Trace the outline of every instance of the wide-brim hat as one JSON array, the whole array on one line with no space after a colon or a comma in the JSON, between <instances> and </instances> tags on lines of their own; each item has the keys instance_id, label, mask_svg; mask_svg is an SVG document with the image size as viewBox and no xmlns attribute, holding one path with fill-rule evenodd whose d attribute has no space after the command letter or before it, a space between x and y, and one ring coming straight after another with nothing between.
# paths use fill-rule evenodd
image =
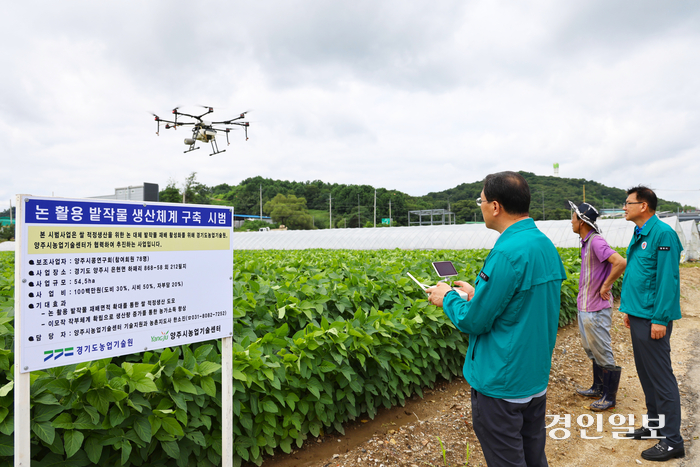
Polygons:
<instances>
[{"instance_id":1,"label":"wide-brim hat","mask_svg":"<svg viewBox=\"0 0 700 467\"><path fill-rule=\"evenodd\" d=\"M601 229L597 226L596 221L599 215L598 211L591 205L587 203L582 203L577 206L570 200L568 201L573 212L575 212L579 218L595 230L599 234L601 234Z\"/></svg>"}]
</instances>

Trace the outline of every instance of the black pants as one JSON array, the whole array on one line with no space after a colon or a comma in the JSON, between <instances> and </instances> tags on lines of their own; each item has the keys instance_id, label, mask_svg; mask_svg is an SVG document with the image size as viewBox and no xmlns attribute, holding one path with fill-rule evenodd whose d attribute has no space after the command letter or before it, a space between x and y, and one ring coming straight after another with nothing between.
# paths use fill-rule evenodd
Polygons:
<instances>
[{"instance_id":1,"label":"black pants","mask_svg":"<svg viewBox=\"0 0 700 467\"><path fill-rule=\"evenodd\" d=\"M483 395L472 388L471 392L472 412L472 421L477 437L479 439L488 467L544 467L548 466L545 454L546 431L545 426L546 394L523 404L513 403Z\"/></svg>"},{"instance_id":2,"label":"black pants","mask_svg":"<svg viewBox=\"0 0 700 467\"><path fill-rule=\"evenodd\" d=\"M683 440L680 433L681 411L680 397L677 381L673 373L670 355L670 341L673 321L668 323L666 334L662 339L651 339L651 320L628 315L630 324L631 337L636 368L641 385L645 395L647 414L650 419L658 419L659 414L665 414L665 426L658 430L658 434L666 438L666 443L670 446L676 448L683 446ZM658 422L650 422L652 428L656 426Z\"/></svg>"}]
</instances>

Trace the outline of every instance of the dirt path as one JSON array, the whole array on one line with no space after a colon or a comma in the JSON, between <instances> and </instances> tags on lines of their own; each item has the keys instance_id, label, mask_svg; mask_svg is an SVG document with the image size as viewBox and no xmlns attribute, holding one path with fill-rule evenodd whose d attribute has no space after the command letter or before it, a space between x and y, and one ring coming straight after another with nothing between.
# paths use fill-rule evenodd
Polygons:
<instances>
[{"instance_id":1,"label":"dirt path","mask_svg":"<svg viewBox=\"0 0 700 467\"><path fill-rule=\"evenodd\" d=\"M478 442L471 426L471 408L468 384L460 378L449 382L445 382L426 392L423 399L415 397L404 406L380 411L374 420L361 419L347 428L345 435L334 434L308 440L302 448L287 455L279 455L265 461L262 467L348 467L373 466L380 467L465 466L469 446L469 466L486 465ZM645 412L644 398L634 366L629 331L622 323L622 315L615 312L612 333L613 347L617 364L623 367L623 371L616 408L602 414L602 432L596 432L597 414L587 408L591 401L573 394L576 386L590 386L590 365L581 346L576 323L560 329L554 354L548 394L548 415L571 416L570 435L565 439L553 439L565 435L563 430L551 432L556 428L564 428L563 424L551 427L545 451L551 467L659 465L641 458L641 451L656 443L652 440L638 441L614 438L613 422L620 423L625 416L627 420L617 429L629 427L629 416L634 415L638 427ZM684 318L674 323L672 339L672 359L682 398L682 431L686 444L687 458L670 461L661 465L672 467L688 467L700 465L700 455L693 449L700 434L700 416L697 409L700 386L700 364L694 364L700 357L700 332L700 267L681 269L681 305ZM586 431L587 436L600 439L584 439L578 422L581 415L581 422L595 421Z\"/></svg>"}]
</instances>

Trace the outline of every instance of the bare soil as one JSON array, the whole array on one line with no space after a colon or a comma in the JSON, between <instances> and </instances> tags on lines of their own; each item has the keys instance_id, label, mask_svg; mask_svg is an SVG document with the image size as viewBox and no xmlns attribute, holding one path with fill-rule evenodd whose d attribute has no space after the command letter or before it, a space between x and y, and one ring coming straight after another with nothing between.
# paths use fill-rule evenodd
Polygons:
<instances>
[{"instance_id":1,"label":"bare soil","mask_svg":"<svg viewBox=\"0 0 700 467\"><path fill-rule=\"evenodd\" d=\"M471 424L470 387L462 377L449 382L439 382L434 388L426 390L424 399L415 396L403 406L380 411L374 419L362 418L347 426L344 435L336 433L307 440L301 448L287 455L280 454L266 460L262 467L353 467L486 466L485 460ZM615 313L611 333L616 362L623 370L616 408L602 414L602 432L596 432L596 423L585 431L588 437L601 437L597 439L585 439L577 420L582 415L597 416L587 407L592 401L574 393L577 387L589 387L591 383L591 366L581 346L576 322L560 329L555 349L547 396L548 415L571 415L570 437L563 439L553 439L564 435L563 431L550 431L556 428L563 428L563 424L550 427L546 450L549 465L554 467L654 465L641 458L641 451L655 444L654 440L615 439L611 416L618 418L634 415L637 427L641 424L642 415L646 413L643 394L635 369L629 332L622 323L622 313ZM681 305L684 318L675 322L672 337L672 361L682 397L682 433L685 440L686 458L673 460L663 464L670 467L687 467L700 465L700 456L693 453L700 430L700 418L697 413L698 393L700 386L700 365L697 365L700 318L700 267L683 267L681 271ZM629 427L629 422L616 429ZM554 419L548 416L547 424Z\"/></svg>"}]
</instances>

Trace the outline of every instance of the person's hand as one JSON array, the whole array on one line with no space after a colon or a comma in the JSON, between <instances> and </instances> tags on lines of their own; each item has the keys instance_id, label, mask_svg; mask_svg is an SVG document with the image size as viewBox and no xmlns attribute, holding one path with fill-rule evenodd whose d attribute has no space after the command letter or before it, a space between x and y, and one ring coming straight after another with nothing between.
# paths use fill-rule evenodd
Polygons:
<instances>
[{"instance_id":1,"label":"person's hand","mask_svg":"<svg viewBox=\"0 0 700 467\"><path fill-rule=\"evenodd\" d=\"M629 315L627 314L625 314L623 318L623 322L625 326L629 329L630 328L630 324Z\"/></svg>"},{"instance_id":2,"label":"person's hand","mask_svg":"<svg viewBox=\"0 0 700 467\"><path fill-rule=\"evenodd\" d=\"M463 281L455 281L454 283L459 289L468 294L468 298L467 299L468 301L472 299L472 297L473 299L475 288L468 283Z\"/></svg>"},{"instance_id":3,"label":"person's hand","mask_svg":"<svg viewBox=\"0 0 700 467\"><path fill-rule=\"evenodd\" d=\"M605 300L609 300L611 296L610 292L611 292L612 287L611 285L607 286L603 284L600 289L599 293L602 299Z\"/></svg>"},{"instance_id":4,"label":"person's hand","mask_svg":"<svg viewBox=\"0 0 700 467\"><path fill-rule=\"evenodd\" d=\"M666 326L652 323L651 326L651 338L657 340L655 339L660 339L664 337L666 333Z\"/></svg>"},{"instance_id":5,"label":"person's hand","mask_svg":"<svg viewBox=\"0 0 700 467\"><path fill-rule=\"evenodd\" d=\"M442 307L443 305L443 299L446 293L452 290L450 286L443 282L439 282L439 283L432 287L425 290L429 294L428 297L429 302L437 306Z\"/></svg>"}]
</instances>

